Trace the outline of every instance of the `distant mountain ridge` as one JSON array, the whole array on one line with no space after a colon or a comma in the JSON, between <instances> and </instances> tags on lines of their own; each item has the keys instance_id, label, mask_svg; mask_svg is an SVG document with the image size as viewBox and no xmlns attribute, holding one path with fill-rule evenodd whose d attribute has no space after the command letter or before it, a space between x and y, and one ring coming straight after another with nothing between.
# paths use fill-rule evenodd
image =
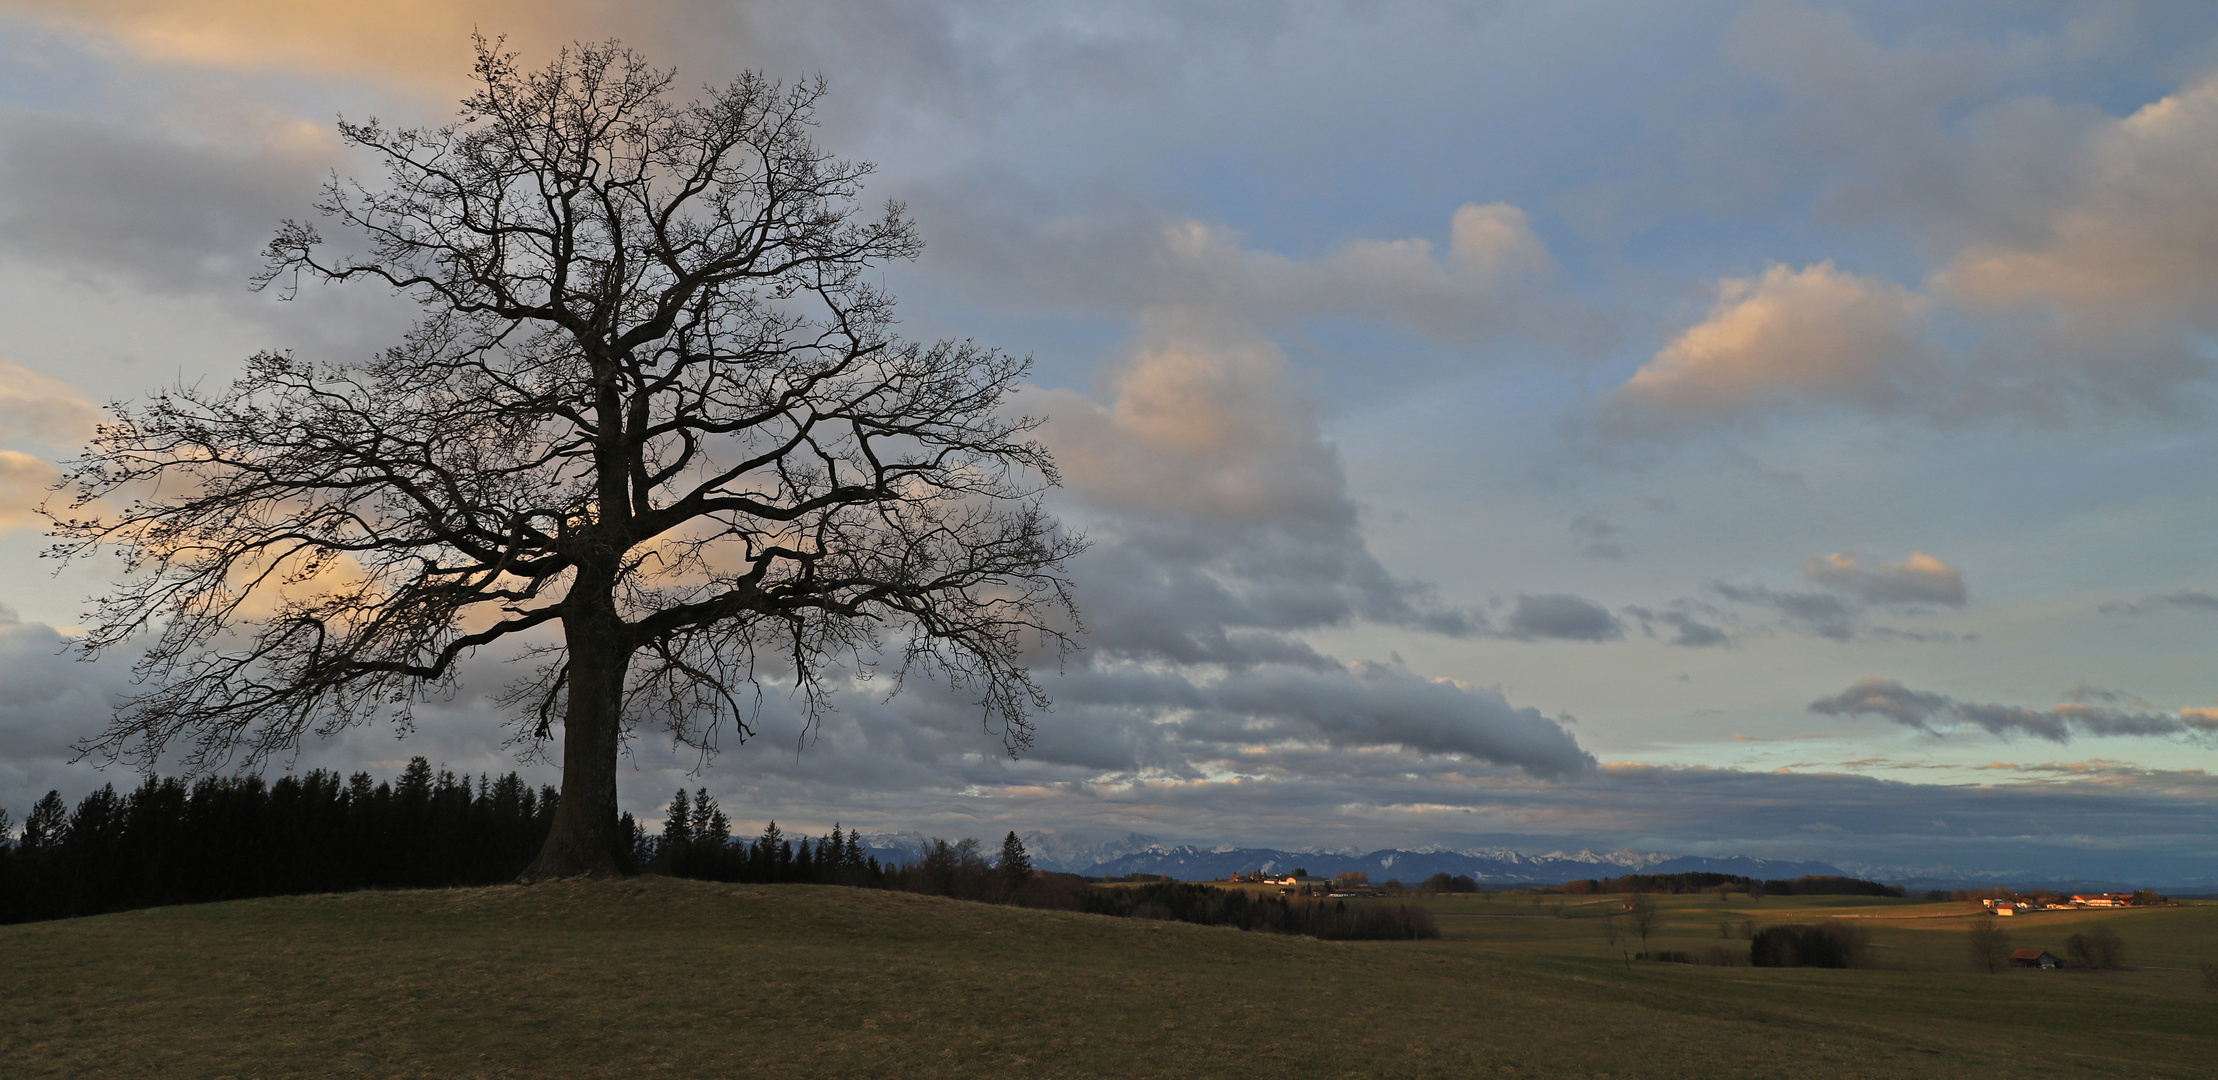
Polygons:
<instances>
[{"instance_id":1,"label":"distant mountain ridge","mask_svg":"<svg viewBox=\"0 0 2218 1080\"><path fill-rule=\"evenodd\" d=\"M1369 851L1353 848L1295 850L1166 843L1157 837L1137 833L1105 842L1054 831L1033 831L1020 835L1035 866L1043 869L1097 876L1160 874L1186 880L1209 880L1258 869L1279 874L1302 868L1318 875L1360 870L1379 882L1396 879L1412 885L1437 872L1468 875L1481 884L1496 886L1536 885L1637 873L1715 872L1764 879L1785 879L1811 874L1843 875L1905 886L1914 893L1995 885L2054 888L2069 891L2124 891L2150 884L2166 892L2218 893L2218 869L2206 864L2170 867L2139 873L2042 870L2021 866L1996 870L1939 864L1797 861L1738 856L1688 856L1626 850L1602 852L1586 849L1532 854L1500 846L1449 847L1444 845ZM931 839L923 832L906 831L862 835L863 846L882 861L909 862L917 859ZM998 854L998 839L980 836L982 856L990 860Z\"/></svg>"},{"instance_id":2,"label":"distant mountain ridge","mask_svg":"<svg viewBox=\"0 0 2218 1080\"><path fill-rule=\"evenodd\" d=\"M1842 871L1827 863L1759 859L1745 856L1722 857L1682 856L1626 851L1599 853L1586 850L1535 855L1502 849L1389 849L1362 853L1240 848L1206 850L1189 845L1168 846L1154 845L1072 871L1093 876L1119 876L1131 873L1162 874L1186 880L1216 879L1255 870L1281 874L1304 868L1317 877L1345 872L1364 872L1375 882L1397 879L1412 885L1436 873L1467 876L1484 885L1554 884L1584 878L1616 877L1629 873L1709 872L1759 878L1788 878L1813 874L1839 875Z\"/></svg>"},{"instance_id":3,"label":"distant mountain ridge","mask_svg":"<svg viewBox=\"0 0 2218 1080\"><path fill-rule=\"evenodd\" d=\"M1483 885L1553 884L1585 878L1614 877L1629 873L1711 872L1769 879L1845 872L1830 863L1735 857L1683 856L1626 850L1603 853L1585 850L1534 855L1500 847L1456 848L1299 850L1168 844L1141 833L1106 842L1080 840L1061 833L1033 832L1021 836L1035 868L1112 878L1135 873L1164 875L1183 880L1212 880L1252 871L1286 874L1300 868L1320 877L1349 871L1367 873L1374 882L1397 879L1412 885L1438 872L1469 876ZM930 839L920 832L865 834L864 846L881 860L913 861ZM986 858L995 856L999 844L981 841Z\"/></svg>"}]
</instances>

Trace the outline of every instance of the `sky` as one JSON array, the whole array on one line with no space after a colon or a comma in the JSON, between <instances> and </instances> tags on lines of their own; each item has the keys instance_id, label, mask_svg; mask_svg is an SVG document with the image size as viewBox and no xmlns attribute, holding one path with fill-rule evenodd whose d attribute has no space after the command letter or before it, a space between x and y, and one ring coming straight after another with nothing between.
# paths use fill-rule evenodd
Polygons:
<instances>
[{"instance_id":1,"label":"sky","mask_svg":"<svg viewBox=\"0 0 2218 1080\"><path fill-rule=\"evenodd\" d=\"M754 739L704 759L640 733L620 774L624 805L653 820L673 789L707 787L743 828L904 830L990 838L1007 829L1246 846L1595 848L1823 860L1885 877L1996 873L2218 883L2218 552L2212 551L2218 444L2218 8L2187 2L958 3L876 0L842 4L465 0L307 5L266 0L0 0L0 808L134 778L73 757L131 687L129 654L82 661L66 646L112 563L52 563L36 506L111 401L229 380L261 349L339 363L366 359L405 330L413 308L368 287L307 288L291 302L247 288L261 247L331 173L373 175L336 137L337 118L443 124L467 89L473 28L540 64L567 42L619 38L696 88L751 70L828 82L818 138L835 155L876 164L868 195L906 202L927 250L882 272L911 338L972 338L1036 361L1020 399L1065 475L1053 509L1093 544L1073 565L1087 647L1041 678L1055 702L1030 753L1012 760L964 700L926 685L855 688L816 729L775 700ZM504 746L502 656L479 654L459 694L403 733L372 724L270 765L392 772L417 753L462 772L555 773Z\"/></svg>"}]
</instances>

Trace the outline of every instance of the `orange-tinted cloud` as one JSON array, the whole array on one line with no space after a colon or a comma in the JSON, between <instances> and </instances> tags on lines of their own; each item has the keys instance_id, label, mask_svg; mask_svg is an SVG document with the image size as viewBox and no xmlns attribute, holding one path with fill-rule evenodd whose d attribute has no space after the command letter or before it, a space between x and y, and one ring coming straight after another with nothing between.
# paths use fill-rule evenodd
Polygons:
<instances>
[{"instance_id":1,"label":"orange-tinted cloud","mask_svg":"<svg viewBox=\"0 0 2218 1080\"><path fill-rule=\"evenodd\" d=\"M1616 403L1654 414L1691 418L1735 413L1782 398L1876 404L1900 397L1906 371L1925 351L1919 340L1921 301L1899 285L1840 271L1829 260L1797 270L1775 264L1759 276L1721 280L1716 301L1706 318L1671 341L1616 392Z\"/></svg>"},{"instance_id":2,"label":"orange-tinted cloud","mask_svg":"<svg viewBox=\"0 0 2218 1080\"><path fill-rule=\"evenodd\" d=\"M0 444L38 443L59 448L74 448L88 438L100 417L100 410L72 385L0 359Z\"/></svg>"},{"instance_id":3,"label":"orange-tinted cloud","mask_svg":"<svg viewBox=\"0 0 2218 1080\"><path fill-rule=\"evenodd\" d=\"M651 33L655 25L679 21L667 18L646 19L591 0L337 0L303 3L282 0L0 0L0 7L25 13L47 24L112 40L143 59L236 70L276 69L317 75L384 78L446 86L458 84L470 73L472 31L507 37L530 56L539 56L567 41L636 31Z\"/></svg>"},{"instance_id":4,"label":"orange-tinted cloud","mask_svg":"<svg viewBox=\"0 0 2218 1080\"><path fill-rule=\"evenodd\" d=\"M1187 337L1142 350L1117 381L1115 402L1106 409L1071 391L1050 391L1025 406L1052 416L1045 435L1071 488L1093 501L1119 509L1168 512L1221 522L1266 523L1334 518L1346 512L1338 461L1322 442L1310 404L1289 384L1279 349L1255 336L1214 341Z\"/></svg>"},{"instance_id":5,"label":"orange-tinted cloud","mask_svg":"<svg viewBox=\"0 0 2218 1080\"><path fill-rule=\"evenodd\" d=\"M2218 194L2218 75L2213 75L2113 122L2090 141L2075 166L2079 174L2073 195L2050 214L2044 228L2030 238L1988 241L1966 247L1934 281L1955 302L1981 308L2043 302L2075 315L2123 317L2160 309L2207 311L2218 275L2218 215L2210 210Z\"/></svg>"},{"instance_id":6,"label":"orange-tinted cloud","mask_svg":"<svg viewBox=\"0 0 2218 1080\"><path fill-rule=\"evenodd\" d=\"M51 486L60 474L55 467L44 460L19 452L0 449L0 529L37 525L40 520L35 512L36 507L45 499Z\"/></svg>"},{"instance_id":7,"label":"orange-tinted cloud","mask_svg":"<svg viewBox=\"0 0 2218 1080\"><path fill-rule=\"evenodd\" d=\"M1861 565L1854 553L1833 553L1810 561L1804 568L1810 579L1847 591L1873 603L1933 603L1960 606L1967 601L1967 592L1959 570L1921 552L1914 552L1899 564Z\"/></svg>"}]
</instances>

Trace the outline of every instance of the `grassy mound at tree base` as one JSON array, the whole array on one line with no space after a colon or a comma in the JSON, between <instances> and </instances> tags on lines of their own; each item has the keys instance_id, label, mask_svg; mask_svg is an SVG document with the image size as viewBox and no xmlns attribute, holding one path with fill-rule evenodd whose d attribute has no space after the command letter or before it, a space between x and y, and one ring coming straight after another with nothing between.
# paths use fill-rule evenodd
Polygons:
<instances>
[{"instance_id":1,"label":"grassy mound at tree base","mask_svg":"<svg viewBox=\"0 0 2218 1080\"><path fill-rule=\"evenodd\" d=\"M1888 1077L1911 1075L2207 1076L2213 1003L2201 997L2124 992L2096 981L1899 972L1697 968L1490 950L1484 935L1507 920L1466 919L1478 935L1431 942L1327 942L1188 925L968 904L907 894L802 886L739 886L647 877L623 882L274 898L0 928L0 1076L781 1076L1205 1076L1233 1069L1336 1076Z\"/></svg>"}]
</instances>

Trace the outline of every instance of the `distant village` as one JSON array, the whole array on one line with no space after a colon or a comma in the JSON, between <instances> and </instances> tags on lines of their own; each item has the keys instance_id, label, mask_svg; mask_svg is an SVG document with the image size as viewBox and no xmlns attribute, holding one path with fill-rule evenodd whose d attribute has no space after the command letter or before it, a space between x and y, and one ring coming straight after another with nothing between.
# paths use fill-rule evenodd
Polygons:
<instances>
[{"instance_id":1,"label":"distant village","mask_svg":"<svg viewBox=\"0 0 2218 1080\"><path fill-rule=\"evenodd\" d=\"M1326 878L1309 876L1307 870L1298 868L1290 874L1270 874L1260 870L1246 873L1234 873L1224 880L1231 884L1256 884L1280 886L1279 894L1309 896L1322 895L1331 898L1369 897L1382 895L1381 890L1371 888L1366 872L1345 872ZM1386 892L1402 892L1407 888L1397 881L1388 883Z\"/></svg>"},{"instance_id":2,"label":"distant village","mask_svg":"<svg viewBox=\"0 0 2218 1080\"><path fill-rule=\"evenodd\" d=\"M2040 911L2098 908L2122 908L2160 904L2164 900L2150 889L2133 894L2107 893L2061 895L2042 893L1981 898L1981 904L1996 915L2005 917Z\"/></svg>"}]
</instances>

